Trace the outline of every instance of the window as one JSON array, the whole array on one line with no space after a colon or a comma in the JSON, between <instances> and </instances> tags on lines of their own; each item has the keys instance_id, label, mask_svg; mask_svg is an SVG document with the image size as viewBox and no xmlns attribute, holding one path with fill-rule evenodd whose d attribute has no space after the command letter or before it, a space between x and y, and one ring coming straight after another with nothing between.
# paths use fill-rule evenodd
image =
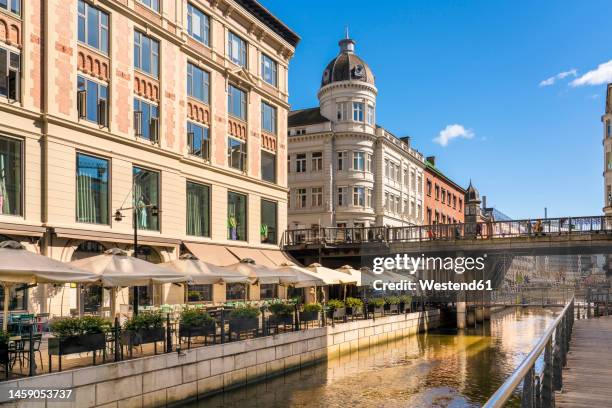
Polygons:
<instances>
[{"instance_id":1,"label":"window","mask_svg":"<svg viewBox=\"0 0 612 408\"><path fill-rule=\"evenodd\" d=\"M311 190L311 205L314 207L321 207L323 204L323 196L322 187L313 187Z\"/></svg>"},{"instance_id":2,"label":"window","mask_svg":"<svg viewBox=\"0 0 612 408\"><path fill-rule=\"evenodd\" d=\"M210 302L213 298L212 294L213 288L213 284L187 284L187 298L188 302L199 302L206 301Z\"/></svg>"},{"instance_id":3,"label":"window","mask_svg":"<svg viewBox=\"0 0 612 408\"><path fill-rule=\"evenodd\" d=\"M367 172L371 172L372 170L372 154L367 154L366 157L366 170Z\"/></svg>"},{"instance_id":4,"label":"window","mask_svg":"<svg viewBox=\"0 0 612 408\"><path fill-rule=\"evenodd\" d=\"M77 158L76 185L76 222L96 224L109 224L109 161L104 159L78 153Z\"/></svg>"},{"instance_id":5,"label":"window","mask_svg":"<svg viewBox=\"0 0 612 408\"><path fill-rule=\"evenodd\" d=\"M348 166L347 159L348 155L346 151L341 151L337 153L337 170L340 171L346 170L346 166Z\"/></svg>"},{"instance_id":6,"label":"window","mask_svg":"<svg viewBox=\"0 0 612 408\"><path fill-rule=\"evenodd\" d=\"M366 207L371 208L372 206L372 196L373 190L369 188L366 191Z\"/></svg>"},{"instance_id":7,"label":"window","mask_svg":"<svg viewBox=\"0 0 612 408\"><path fill-rule=\"evenodd\" d=\"M420 220L422 216L422 208L421 204L417 204L417 219L419 219Z\"/></svg>"},{"instance_id":8,"label":"window","mask_svg":"<svg viewBox=\"0 0 612 408\"><path fill-rule=\"evenodd\" d=\"M436 183L434 190L435 190L435 199L438 200L440 199L440 189Z\"/></svg>"},{"instance_id":9,"label":"window","mask_svg":"<svg viewBox=\"0 0 612 408\"><path fill-rule=\"evenodd\" d=\"M228 236L228 240L234 240L247 241L247 195L236 193L230 191L228 194L228 216L227 214Z\"/></svg>"},{"instance_id":10,"label":"window","mask_svg":"<svg viewBox=\"0 0 612 408\"><path fill-rule=\"evenodd\" d=\"M228 136L228 165L233 168L242 171L246 171L247 150L245 142Z\"/></svg>"},{"instance_id":11,"label":"window","mask_svg":"<svg viewBox=\"0 0 612 408\"><path fill-rule=\"evenodd\" d=\"M385 159L384 163L384 167L385 177L388 178L389 178L390 174L390 164L388 159Z\"/></svg>"},{"instance_id":12,"label":"window","mask_svg":"<svg viewBox=\"0 0 612 408\"><path fill-rule=\"evenodd\" d=\"M232 62L238 65L245 67L247 66L247 51L246 42L241 38L232 32L230 31L228 34L228 56Z\"/></svg>"},{"instance_id":13,"label":"window","mask_svg":"<svg viewBox=\"0 0 612 408\"><path fill-rule=\"evenodd\" d=\"M353 168L354 170L363 171L365 170L365 153L361 151L357 151L353 152Z\"/></svg>"},{"instance_id":14,"label":"window","mask_svg":"<svg viewBox=\"0 0 612 408\"><path fill-rule=\"evenodd\" d=\"M403 212L406 216L409 215L409 209L408 200L406 199L404 199L403 204Z\"/></svg>"},{"instance_id":15,"label":"window","mask_svg":"<svg viewBox=\"0 0 612 408\"><path fill-rule=\"evenodd\" d=\"M8 138L0 136L0 215L22 215L22 142L16 139Z\"/></svg>"},{"instance_id":16,"label":"window","mask_svg":"<svg viewBox=\"0 0 612 408\"><path fill-rule=\"evenodd\" d=\"M444 204L446 201L446 191L443 187L441 190L441 202Z\"/></svg>"},{"instance_id":17,"label":"window","mask_svg":"<svg viewBox=\"0 0 612 408\"><path fill-rule=\"evenodd\" d=\"M18 285L10 286L9 293L9 300L8 307L9 311L22 310L27 310L27 306L28 292L27 285ZM0 302L4 303L5 291L5 287L0 287ZM0 0L0 4L3 2Z\"/></svg>"},{"instance_id":18,"label":"window","mask_svg":"<svg viewBox=\"0 0 612 408\"><path fill-rule=\"evenodd\" d=\"M226 283L226 300L247 300L247 291L248 285L241 283Z\"/></svg>"},{"instance_id":19,"label":"window","mask_svg":"<svg viewBox=\"0 0 612 408\"><path fill-rule=\"evenodd\" d=\"M261 179L269 182L276 183L276 155L272 153L262 150L261 153Z\"/></svg>"},{"instance_id":20,"label":"window","mask_svg":"<svg viewBox=\"0 0 612 408\"><path fill-rule=\"evenodd\" d=\"M405 168L403 174L404 181L404 185L408 188L409 184L409 173L407 168Z\"/></svg>"},{"instance_id":21,"label":"window","mask_svg":"<svg viewBox=\"0 0 612 408\"><path fill-rule=\"evenodd\" d=\"M277 112L275 107L264 102L263 101L261 105L262 125L262 129L269 133L276 134L277 128Z\"/></svg>"},{"instance_id":22,"label":"window","mask_svg":"<svg viewBox=\"0 0 612 408\"><path fill-rule=\"evenodd\" d=\"M453 195L452 200L452 204L453 208L456 208L457 200L457 199L456 195Z\"/></svg>"},{"instance_id":23,"label":"window","mask_svg":"<svg viewBox=\"0 0 612 408\"><path fill-rule=\"evenodd\" d=\"M109 18L108 14L90 5L82 0L78 0L78 41L94 48L108 55L108 44ZM0 5L2 4L3 0L0 0Z\"/></svg>"},{"instance_id":24,"label":"window","mask_svg":"<svg viewBox=\"0 0 612 408\"><path fill-rule=\"evenodd\" d=\"M353 205L356 206L364 207L365 205L365 188L360 186L358 187L353 187Z\"/></svg>"},{"instance_id":25,"label":"window","mask_svg":"<svg viewBox=\"0 0 612 408\"><path fill-rule=\"evenodd\" d=\"M400 197L399 196L395 196L395 213L400 213L401 211Z\"/></svg>"},{"instance_id":26,"label":"window","mask_svg":"<svg viewBox=\"0 0 612 408\"><path fill-rule=\"evenodd\" d=\"M134 67L139 70L151 75L157 78L159 74L159 42L156 40L143 34L138 31L134 31Z\"/></svg>"},{"instance_id":27,"label":"window","mask_svg":"<svg viewBox=\"0 0 612 408\"><path fill-rule=\"evenodd\" d=\"M416 215L416 206L415 202L411 202L411 204L410 215L413 217L417 216Z\"/></svg>"},{"instance_id":28,"label":"window","mask_svg":"<svg viewBox=\"0 0 612 408\"><path fill-rule=\"evenodd\" d=\"M385 192L384 197L385 197L384 204L384 208L388 211L390 211L390 196L388 192Z\"/></svg>"},{"instance_id":29,"label":"window","mask_svg":"<svg viewBox=\"0 0 612 408\"><path fill-rule=\"evenodd\" d=\"M137 98L134 98L134 124L136 137L137 136L155 143L158 142L159 137L159 111L158 106Z\"/></svg>"},{"instance_id":30,"label":"window","mask_svg":"<svg viewBox=\"0 0 612 408\"><path fill-rule=\"evenodd\" d=\"M277 242L277 203L275 202L262 199L261 202L261 220L260 231L261 243L276 244Z\"/></svg>"},{"instance_id":31,"label":"window","mask_svg":"<svg viewBox=\"0 0 612 408\"><path fill-rule=\"evenodd\" d=\"M209 34L210 30L209 21L209 17L193 5L188 2L187 9L187 29L188 33L191 37L204 44L209 46Z\"/></svg>"},{"instance_id":32,"label":"window","mask_svg":"<svg viewBox=\"0 0 612 408\"><path fill-rule=\"evenodd\" d=\"M268 83L276 87L277 85L277 63L272 59L268 56L262 53L261 60L261 75L263 80Z\"/></svg>"},{"instance_id":33,"label":"window","mask_svg":"<svg viewBox=\"0 0 612 408\"><path fill-rule=\"evenodd\" d=\"M260 299L269 299L278 298L278 285L276 284L260 284Z\"/></svg>"},{"instance_id":34,"label":"window","mask_svg":"<svg viewBox=\"0 0 612 408\"><path fill-rule=\"evenodd\" d=\"M374 125L374 108L372 105L368 105L367 108L367 123L370 125Z\"/></svg>"},{"instance_id":35,"label":"window","mask_svg":"<svg viewBox=\"0 0 612 408\"><path fill-rule=\"evenodd\" d=\"M422 193L422 177L420 174L417 178L418 191L421 195Z\"/></svg>"},{"instance_id":36,"label":"window","mask_svg":"<svg viewBox=\"0 0 612 408\"><path fill-rule=\"evenodd\" d=\"M459 199L459 211L462 211L463 203L462 199Z\"/></svg>"},{"instance_id":37,"label":"window","mask_svg":"<svg viewBox=\"0 0 612 408\"><path fill-rule=\"evenodd\" d=\"M159 230L158 214L159 202L159 173L137 167L133 167L134 192L134 204L137 209L137 224L139 229L144 230Z\"/></svg>"},{"instance_id":38,"label":"window","mask_svg":"<svg viewBox=\"0 0 612 408\"><path fill-rule=\"evenodd\" d=\"M205 127L192 122L187 122L188 150L190 155L196 156L206 160L210 160L210 146L209 131L208 127Z\"/></svg>"},{"instance_id":39,"label":"window","mask_svg":"<svg viewBox=\"0 0 612 408\"><path fill-rule=\"evenodd\" d=\"M186 218L187 222L186 233L191 236L210 237L210 217L211 201L210 188L209 186L187 181L186 195L187 205L187 211Z\"/></svg>"},{"instance_id":40,"label":"window","mask_svg":"<svg viewBox=\"0 0 612 408\"><path fill-rule=\"evenodd\" d=\"M350 120L349 111L349 102L339 102L341 103L337 103L337 120L340 121L346 121Z\"/></svg>"},{"instance_id":41,"label":"window","mask_svg":"<svg viewBox=\"0 0 612 408\"><path fill-rule=\"evenodd\" d=\"M21 9L21 0L0 0L0 8L4 9L18 15L20 15Z\"/></svg>"},{"instance_id":42,"label":"window","mask_svg":"<svg viewBox=\"0 0 612 408\"><path fill-rule=\"evenodd\" d=\"M159 1L161 0L138 0L139 2L156 11L157 12L159 12Z\"/></svg>"},{"instance_id":43,"label":"window","mask_svg":"<svg viewBox=\"0 0 612 408\"><path fill-rule=\"evenodd\" d=\"M416 181L417 181L415 177L415 173L413 172L411 172L411 190L415 191L416 189ZM421 181L420 175L418 180L420 185L420 179ZM421 188L420 186L419 188ZM420 193L420 190L419 191Z\"/></svg>"},{"instance_id":44,"label":"window","mask_svg":"<svg viewBox=\"0 0 612 408\"><path fill-rule=\"evenodd\" d=\"M297 208L306 208L307 206L307 196L306 189L304 188L300 188L296 190L297 194L296 195L296 204Z\"/></svg>"},{"instance_id":45,"label":"window","mask_svg":"<svg viewBox=\"0 0 612 408\"><path fill-rule=\"evenodd\" d=\"M348 204L347 201L347 192L348 188L346 187L338 187L337 192L337 196L338 206L345 206Z\"/></svg>"},{"instance_id":46,"label":"window","mask_svg":"<svg viewBox=\"0 0 612 408\"><path fill-rule=\"evenodd\" d=\"M16 53L0 47L0 95L12 100L18 100L20 79L20 55ZM1 5L2 0L0 0Z\"/></svg>"},{"instance_id":47,"label":"window","mask_svg":"<svg viewBox=\"0 0 612 408\"><path fill-rule=\"evenodd\" d=\"M242 120L246 120L246 93L240 89L232 85L229 85L228 96L228 113L233 116Z\"/></svg>"},{"instance_id":48,"label":"window","mask_svg":"<svg viewBox=\"0 0 612 408\"><path fill-rule=\"evenodd\" d=\"M77 80L77 87L78 91L77 98L78 117L89 121L94 122L102 126L107 126L108 110L108 88L107 86L88 79L78 75Z\"/></svg>"},{"instance_id":49,"label":"window","mask_svg":"<svg viewBox=\"0 0 612 408\"><path fill-rule=\"evenodd\" d=\"M312 171L322 171L322 152L313 152L312 155Z\"/></svg>"},{"instance_id":50,"label":"window","mask_svg":"<svg viewBox=\"0 0 612 408\"><path fill-rule=\"evenodd\" d=\"M306 172L306 154L297 154L296 157L296 171L297 173L301 173Z\"/></svg>"},{"instance_id":51,"label":"window","mask_svg":"<svg viewBox=\"0 0 612 408\"><path fill-rule=\"evenodd\" d=\"M430 196L431 196L432 190L432 182L429 180L427 180L427 195Z\"/></svg>"},{"instance_id":52,"label":"window","mask_svg":"<svg viewBox=\"0 0 612 408\"><path fill-rule=\"evenodd\" d=\"M606 120L606 136L608 137L612 137L612 125L610 119Z\"/></svg>"},{"instance_id":53,"label":"window","mask_svg":"<svg viewBox=\"0 0 612 408\"><path fill-rule=\"evenodd\" d=\"M353 120L359 122L363 122L364 120L364 104L360 102L353 102Z\"/></svg>"},{"instance_id":54,"label":"window","mask_svg":"<svg viewBox=\"0 0 612 408\"><path fill-rule=\"evenodd\" d=\"M190 63L188 63L187 76L187 95L208 104L209 102L210 74Z\"/></svg>"},{"instance_id":55,"label":"window","mask_svg":"<svg viewBox=\"0 0 612 408\"><path fill-rule=\"evenodd\" d=\"M608 170L612 170L612 152L606 152L606 169Z\"/></svg>"}]
</instances>

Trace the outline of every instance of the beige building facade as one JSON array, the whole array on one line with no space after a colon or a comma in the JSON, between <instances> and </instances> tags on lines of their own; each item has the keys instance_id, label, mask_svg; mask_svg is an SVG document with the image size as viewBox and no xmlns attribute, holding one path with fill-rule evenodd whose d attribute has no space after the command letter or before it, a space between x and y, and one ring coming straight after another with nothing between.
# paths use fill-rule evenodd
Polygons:
<instances>
[{"instance_id":1,"label":"beige building facade","mask_svg":"<svg viewBox=\"0 0 612 408\"><path fill-rule=\"evenodd\" d=\"M216 264L228 264L245 257L277 261L278 243L287 223L287 183L286 174L288 95L288 63L300 38L258 2L246 0L68 0L64 1L8 0L6 8L0 4L0 240L18 240L31 250L65 262L117 247L133 252L133 214L137 219L140 256L154 262L167 262L187 251ZM28 289L28 304L19 299L25 292L13 294L15 310L24 307L36 312L82 308L84 301L77 288L40 286ZM183 288L144 288L142 296L148 303L171 303L183 300ZM226 300L224 288L193 288L206 300ZM127 291L122 292L119 304L128 304ZM251 288L252 298L259 298L259 288Z\"/></svg>"},{"instance_id":2,"label":"beige building facade","mask_svg":"<svg viewBox=\"0 0 612 408\"><path fill-rule=\"evenodd\" d=\"M376 98L378 93L373 72L367 64L355 54L355 43L352 39L346 38L340 41L340 52L324 69L321 86L318 92L319 107L289 112L289 153L288 160L290 196L288 214L289 229L304 229L322 227L354 227L385 226L397 227L423 224L424 208L423 191L425 162L422 154L412 147L409 137L398 138L386 129L376 124Z\"/></svg>"}]
</instances>

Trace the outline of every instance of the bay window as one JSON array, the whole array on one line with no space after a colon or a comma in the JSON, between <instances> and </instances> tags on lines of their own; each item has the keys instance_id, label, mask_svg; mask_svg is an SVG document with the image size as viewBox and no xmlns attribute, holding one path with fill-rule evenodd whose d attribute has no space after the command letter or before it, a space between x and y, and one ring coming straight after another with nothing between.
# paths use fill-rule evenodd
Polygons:
<instances>
[{"instance_id":1,"label":"bay window","mask_svg":"<svg viewBox=\"0 0 612 408\"><path fill-rule=\"evenodd\" d=\"M22 142L16 139L0 136L0 215L22 215L22 191L23 187L22 182Z\"/></svg>"},{"instance_id":2,"label":"bay window","mask_svg":"<svg viewBox=\"0 0 612 408\"><path fill-rule=\"evenodd\" d=\"M353 121L362 122L364 121L364 104L361 102L353 102Z\"/></svg>"},{"instance_id":3,"label":"bay window","mask_svg":"<svg viewBox=\"0 0 612 408\"><path fill-rule=\"evenodd\" d=\"M347 159L348 161L348 153L345 151L341 151L337 153L337 170L340 171L347 170L348 164Z\"/></svg>"},{"instance_id":4,"label":"bay window","mask_svg":"<svg viewBox=\"0 0 612 408\"><path fill-rule=\"evenodd\" d=\"M365 205L365 188L360 186L353 188L353 205L355 206L364 207Z\"/></svg>"},{"instance_id":5,"label":"bay window","mask_svg":"<svg viewBox=\"0 0 612 408\"><path fill-rule=\"evenodd\" d=\"M77 158L76 187L77 192L76 201L76 218L77 222L96 224L109 224L109 161L104 159L84 154L78 153Z\"/></svg>"},{"instance_id":6,"label":"bay window","mask_svg":"<svg viewBox=\"0 0 612 408\"><path fill-rule=\"evenodd\" d=\"M229 191L228 194L227 219L228 235L228 239L231 240L247 241L247 195Z\"/></svg>"},{"instance_id":7,"label":"bay window","mask_svg":"<svg viewBox=\"0 0 612 408\"><path fill-rule=\"evenodd\" d=\"M364 171L365 167L365 153L361 151L356 151L354 152L353 153L353 170Z\"/></svg>"},{"instance_id":8,"label":"bay window","mask_svg":"<svg viewBox=\"0 0 612 408\"><path fill-rule=\"evenodd\" d=\"M371 105L367 105L367 123L370 125L374 125L374 107Z\"/></svg>"}]
</instances>

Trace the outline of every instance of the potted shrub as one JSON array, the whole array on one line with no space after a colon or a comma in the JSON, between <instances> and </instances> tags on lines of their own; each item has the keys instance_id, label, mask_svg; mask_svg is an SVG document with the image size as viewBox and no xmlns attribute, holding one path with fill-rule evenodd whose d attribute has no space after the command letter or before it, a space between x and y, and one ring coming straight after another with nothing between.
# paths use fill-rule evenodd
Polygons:
<instances>
[{"instance_id":1,"label":"potted shrub","mask_svg":"<svg viewBox=\"0 0 612 408\"><path fill-rule=\"evenodd\" d=\"M310 303L305 305L304 304L302 311L299 312L299 321L304 322L319 321L319 313L322 309L322 306L318 303Z\"/></svg>"},{"instance_id":2,"label":"potted shrub","mask_svg":"<svg viewBox=\"0 0 612 408\"><path fill-rule=\"evenodd\" d=\"M293 325L294 309L294 305L282 303L275 303L268 306L268 309L272 314L269 321L270 325L278 326L281 325Z\"/></svg>"},{"instance_id":3,"label":"potted shrub","mask_svg":"<svg viewBox=\"0 0 612 408\"><path fill-rule=\"evenodd\" d=\"M410 295L401 295L400 297L399 295L400 301L400 310L402 313L410 311L411 307L412 300L412 296Z\"/></svg>"},{"instance_id":4,"label":"potted shrub","mask_svg":"<svg viewBox=\"0 0 612 408\"><path fill-rule=\"evenodd\" d=\"M230 312L229 319L229 323L230 337L232 332L234 333L238 333L258 330L259 326L259 317L261 312L258 307L248 305L244 305L236 308Z\"/></svg>"},{"instance_id":5,"label":"potted shrub","mask_svg":"<svg viewBox=\"0 0 612 408\"><path fill-rule=\"evenodd\" d=\"M363 302L360 298L347 297L345 301L347 315L354 316L352 317L359 315L363 313Z\"/></svg>"},{"instance_id":6,"label":"potted shrub","mask_svg":"<svg viewBox=\"0 0 612 408\"><path fill-rule=\"evenodd\" d=\"M327 316L332 319L341 318L345 317L346 313L345 305L343 301L336 299L331 299L326 303L328 315Z\"/></svg>"},{"instance_id":7,"label":"potted shrub","mask_svg":"<svg viewBox=\"0 0 612 408\"><path fill-rule=\"evenodd\" d=\"M371 313L378 313L382 314L384 311L385 300L382 298L370 298L368 302L368 312Z\"/></svg>"},{"instance_id":8,"label":"potted shrub","mask_svg":"<svg viewBox=\"0 0 612 408\"><path fill-rule=\"evenodd\" d=\"M106 350L106 332L110 330L111 326L110 322L98 316L82 316L84 317L66 318L59 319L50 324L50 328L53 334L48 340L48 351L50 363L49 371L51 372L51 356L55 355L59 356L59 368L61 371L61 356L63 355L87 352L94 352L93 358L95 364L95 350Z\"/></svg>"},{"instance_id":9,"label":"potted shrub","mask_svg":"<svg viewBox=\"0 0 612 408\"><path fill-rule=\"evenodd\" d=\"M161 311L143 311L133 317L125 323L120 338L122 344L130 347L137 346L144 344L165 341L166 333L163 325L164 321L164 317ZM155 351L157 346L155 343Z\"/></svg>"},{"instance_id":10,"label":"potted shrub","mask_svg":"<svg viewBox=\"0 0 612 408\"><path fill-rule=\"evenodd\" d=\"M385 302L385 303L384 307L385 311L389 311L391 313L399 313L399 308L400 298L397 296L388 296L384 298Z\"/></svg>"},{"instance_id":11,"label":"potted shrub","mask_svg":"<svg viewBox=\"0 0 612 408\"><path fill-rule=\"evenodd\" d=\"M191 337L204 337L217 334L216 333L215 319L202 309L194 308L184 308L181 313L179 323L179 337L182 338L188 337L188 347L190 347Z\"/></svg>"}]
</instances>

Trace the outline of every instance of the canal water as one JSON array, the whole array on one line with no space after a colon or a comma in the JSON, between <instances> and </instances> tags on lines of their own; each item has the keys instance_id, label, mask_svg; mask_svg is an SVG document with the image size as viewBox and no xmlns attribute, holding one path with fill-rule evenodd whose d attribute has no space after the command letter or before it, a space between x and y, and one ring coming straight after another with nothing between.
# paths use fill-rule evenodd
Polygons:
<instances>
[{"instance_id":1,"label":"canal water","mask_svg":"<svg viewBox=\"0 0 612 408\"><path fill-rule=\"evenodd\" d=\"M184 404L183 408L277 407L480 407L514 370L532 348L554 318L554 310L538 308L512 308L493 314L491 322L459 334L439 331L421 334L355 352L333 360L315 365L252 385ZM508 406L521 406L516 396Z\"/></svg>"}]
</instances>

